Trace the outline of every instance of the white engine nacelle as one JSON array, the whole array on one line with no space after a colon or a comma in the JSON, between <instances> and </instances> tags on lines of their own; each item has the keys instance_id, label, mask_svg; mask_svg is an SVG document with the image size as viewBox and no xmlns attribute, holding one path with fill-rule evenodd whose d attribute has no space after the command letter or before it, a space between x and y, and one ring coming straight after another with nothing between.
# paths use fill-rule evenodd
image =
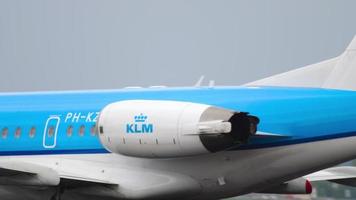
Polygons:
<instances>
[{"instance_id":1,"label":"white engine nacelle","mask_svg":"<svg viewBox=\"0 0 356 200\"><path fill-rule=\"evenodd\" d=\"M103 109L98 120L99 134L100 141L107 150L111 152L131 156L157 158L188 156L210 153L223 150L247 141L248 137L256 132L256 126L258 122L258 118L242 113L236 112L207 105L186 102L172 101L144 100L128 100L110 104Z\"/></svg>"}]
</instances>

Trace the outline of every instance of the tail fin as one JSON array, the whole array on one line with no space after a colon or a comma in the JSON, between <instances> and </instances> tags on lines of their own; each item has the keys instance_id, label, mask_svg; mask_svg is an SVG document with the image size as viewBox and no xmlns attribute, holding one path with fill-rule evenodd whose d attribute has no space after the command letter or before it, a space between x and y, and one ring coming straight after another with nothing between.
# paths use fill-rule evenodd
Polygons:
<instances>
[{"instance_id":1,"label":"tail fin","mask_svg":"<svg viewBox=\"0 0 356 200\"><path fill-rule=\"evenodd\" d=\"M356 35L352 41L343 54L335 58L318 63L280 74L246 84L248 86L277 86L300 87L309 87L326 88L346 90L356 90Z\"/></svg>"},{"instance_id":2,"label":"tail fin","mask_svg":"<svg viewBox=\"0 0 356 200\"><path fill-rule=\"evenodd\" d=\"M323 87L326 88L342 89L349 90L356 90L356 35L344 53L340 56L339 60L332 71L330 75L325 81Z\"/></svg>"}]
</instances>

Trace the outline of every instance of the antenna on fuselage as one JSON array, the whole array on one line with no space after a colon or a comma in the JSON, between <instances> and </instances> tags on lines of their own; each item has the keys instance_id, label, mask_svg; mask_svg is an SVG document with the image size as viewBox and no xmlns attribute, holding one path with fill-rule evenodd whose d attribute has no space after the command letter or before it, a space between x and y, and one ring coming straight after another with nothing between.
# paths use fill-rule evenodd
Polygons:
<instances>
[{"instance_id":1,"label":"antenna on fuselage","mask_svg":"<svg viewBox=\"0 0 356 200\"><path fill-rule=\"evenodd\" d=\"M215 80L210 80L209 83L209 88L214 88L215 84Z\"/></svg>"},{"instance_id":2,"label":"antenna on fuselage","mask_svg":"<svg viewBox=\"0 0 356 200\"><path fill-rule=\"evenodd\" d=\"M201 85L205 77L203 74L195 84L194 87L201 87Z\"/></svg>"}]
</instances>

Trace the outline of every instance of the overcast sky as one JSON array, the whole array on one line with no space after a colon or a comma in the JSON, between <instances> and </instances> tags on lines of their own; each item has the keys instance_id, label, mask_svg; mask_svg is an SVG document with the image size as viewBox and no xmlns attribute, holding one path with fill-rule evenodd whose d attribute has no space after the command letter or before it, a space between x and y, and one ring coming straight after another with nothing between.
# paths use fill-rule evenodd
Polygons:
<instances>
[{"instance_id":1,"label":"overcast sky","mask_svg":"<svg viewBox=\"0 0 356 200\"><path fill-rule=\"evenodd\" d=\"M193 85L202 74L208 79L214 79L218 85L237 85L270 75L324 60L339 55L345 48L356 33L356 1L336 0L254 0L229 1L225 0L153 0L57 0L0 0L0 91L58 90L119 88L127 86L148 86L152 85L185 86Z\"/></svg>"}]
</instances>

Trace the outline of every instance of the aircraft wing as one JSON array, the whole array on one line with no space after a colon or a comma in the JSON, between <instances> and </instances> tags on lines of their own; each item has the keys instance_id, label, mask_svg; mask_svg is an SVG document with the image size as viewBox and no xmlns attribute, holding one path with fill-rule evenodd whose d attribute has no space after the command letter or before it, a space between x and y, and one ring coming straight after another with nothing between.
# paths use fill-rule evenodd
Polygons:
<instances>
[{"instance_id":1,"label":"aircraft wing","mask_svg":"<svg viewBox=\"0 0 356 200\"><path fill-rule=\"evenodd\" d=\"M196 181L189 177L183 175L171 173L167 173L160 171L149 171L142 168L134 168L136 167L127 168L100 163L88 161L69 159L62 159L53 162L48 158L46 163L55 163L54 166L44 165L44 161L15 159L13 160L4 160L0 161L0 186L4 185L40 187L54 187L63 188L66 193L73 193L81 195L90 195L99 197L124 198L136 198L175 197L182 195L191 195L200 192L200 186Z\"/></svg>"},{"instance_id":2,"label":"aircraft wing","mask_svg":"<svg viewBox=\"0 0 356 200\"><path fill-rule=\"evenodd\" d=\"M34 164L7 160L8 161L0 161L0 185L13 185L34 186L54 186L59 184L60 180L57 172L50 168Z\"/></svg>"},{"instance_id":3,"label":"aircraft wing","mask_svg":"<svg viewBox=\"0 0 356 200\"><path fill-rule=\"evenodd\" d=\"M342 166L340 167L336 167L330 168L313 173L306 176L304 178L308 180L313 182L318 181L329 181L349 186L356 187L356 167L346 166Z\"/></svg>"}]
</instances>

